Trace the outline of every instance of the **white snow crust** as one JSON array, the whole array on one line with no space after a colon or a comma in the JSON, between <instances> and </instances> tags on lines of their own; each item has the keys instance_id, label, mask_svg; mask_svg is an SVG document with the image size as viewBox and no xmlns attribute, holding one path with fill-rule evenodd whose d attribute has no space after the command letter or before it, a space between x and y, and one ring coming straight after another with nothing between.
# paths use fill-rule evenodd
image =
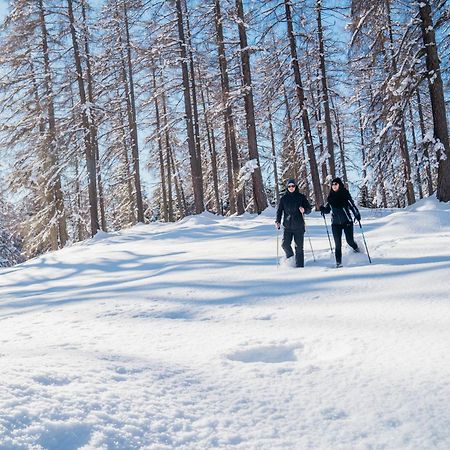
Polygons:
<instances>
[{"instance_id":1,"label":"white snow crust","mask_svg":"<svg viewBox=\"0 0 450 450\"><path fill-rule=\"evenodd\" d=\"M275 210L269 209L259 216L221 218L207 213L170 224L152 223L121 232L99 234L96 238L0 271L0 448L9 450L134 449L237 449L241 450L370 449L450 449L450 206L430 198L402 211L362 210L364 232L373 261L370 266L365 253L354 254L344 244L343 269L334 269L323 219L316 212L307 217L306 268L298 269L282 258L277 266L277 235L274 226ZM364 248L359 227L354 229L360 248ZM308 235L314 247L316 262L312 258Z\"/></svg>"}]
</instances>

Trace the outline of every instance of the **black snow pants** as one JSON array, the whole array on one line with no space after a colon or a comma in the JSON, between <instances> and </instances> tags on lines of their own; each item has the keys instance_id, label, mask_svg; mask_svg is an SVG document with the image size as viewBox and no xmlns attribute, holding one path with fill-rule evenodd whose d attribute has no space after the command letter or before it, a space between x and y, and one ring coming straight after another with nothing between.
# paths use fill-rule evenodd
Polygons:
<instances>
[{"instance_id":1,"label":"black snow pants","mask_svg":"<svg viewBox=\"0 0 450 450\"><path fill-rule=\"evenodd\" d=\"M332 224L332 230L333 236L335 243L335 251L336 263L341 264L342 260L342 231L344 231L345 237L347 242L354 250L358 250L358 246L354 240L353 231L353 224L351 223L341 225L337 224Z\"/></svg>"},{"instance_id":2,"label":"black snow pants","mask_svg":"<svg viewBox=\"0 0 450 450\"><path fill-rule=\"evenodd\" d=\"M294 239L295 245L295 257L296 267L304 267L304 229L296 230L292 230L284 229L282 244L282 247L285 252L287 259L294 255L291 245L292 239Z\"/></svg>"}]
</instances>

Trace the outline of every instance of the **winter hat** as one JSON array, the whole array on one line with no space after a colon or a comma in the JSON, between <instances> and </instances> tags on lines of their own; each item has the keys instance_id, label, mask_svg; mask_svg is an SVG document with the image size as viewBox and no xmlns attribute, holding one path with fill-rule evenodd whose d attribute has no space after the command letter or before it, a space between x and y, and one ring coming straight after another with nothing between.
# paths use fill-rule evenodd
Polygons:
<instances>
[{"instance_id":1,"label":"winter hat","mask_svg":"<svg viewBox=\"0 0 450 450\"><path fill-rule=\"evenodd\" d=\"M332 180L332 184L334 183L338 183L340 187L340 188L344 188L345 187L343 182L340 177L336 177Z\"/></svg>"},{"instance_id":2,"label":"winter hat","mask_svg":"<svg viewBox=\"0 0 450 450\"><path fill-rule=\"evenodd\" d=\"M296 180L292 178L288 179L288 180L286 184L286 186L290 186L288 185L293 184L296 186L297 186Z\"/></svg>"}]
</instances>

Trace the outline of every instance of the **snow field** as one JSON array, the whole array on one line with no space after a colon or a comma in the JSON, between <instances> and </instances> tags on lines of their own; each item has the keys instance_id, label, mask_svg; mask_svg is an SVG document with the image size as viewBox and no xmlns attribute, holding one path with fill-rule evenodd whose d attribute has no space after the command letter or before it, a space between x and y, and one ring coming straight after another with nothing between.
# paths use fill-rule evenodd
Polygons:
<instances>
[{"instance_id":1,"label":"snow field","mask_svg":"<svg viewBox=\"0 0 450 450\"><path fill-rule=\"evenodd\" d=\"M450 206L429 198L408 209L387 213L363 210L364 230L374 264L368 265L367 256L344 248L343 269L334 269L322 217L314 213L306 219L317 262L313 262L309 242L305 239L306 267L298 270L282 259L277 267L273 209L258 216L219 218L207 213L170 224L141 225L119 233L101 233L91 240L0 271L0 449L123 449L237 449L241 450L366 449L450 449L450 360L448 346L450 339ZM358 229L354 228L359 245L364 248Z\"/></svg>"}]
</instances>

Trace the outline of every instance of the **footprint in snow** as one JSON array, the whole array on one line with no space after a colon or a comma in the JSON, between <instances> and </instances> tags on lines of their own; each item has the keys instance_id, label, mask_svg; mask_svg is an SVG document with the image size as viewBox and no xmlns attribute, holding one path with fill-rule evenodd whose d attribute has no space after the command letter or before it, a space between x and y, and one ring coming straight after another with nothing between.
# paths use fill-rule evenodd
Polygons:
<instances>
[{"instance_id":1,"label":"footprint in snow","mask_svg":"<svg viewBox=\"0 0 450 450\"><path fill-rule=\"evenodd\" d=\"M267 363L280 363L293 361L297 361L296 351L297 351L303 347L299 344L293 345L274 345L260 346L236 351L228 355L227 358L232 361L236 361L246 363L256 363L260 362Z\"/></svg>"},{"instance_id":2,"label":"footprint in snow","mask_svg":"<svg viewBox=\"0 0 450 450\"><path fill-rule=\"evenodd\" d=\"M347 419L348 415L345 411L341 410L332 407L322 410L321 413L322 415L325 420L333 421L338 420Z\"/></svg>"},{"instance_id":3,"label":"footprint in snow","mask_svg":"<svg viewBox=\"0 0 450 450\"><path fill-rule=\"evenodd\" d=\"M38 383L45 386L62 386L70 384L72 380L66 377L61 377L50 375L38 375L33 377L33 380Z\"/></svg>"}]
</instances>

